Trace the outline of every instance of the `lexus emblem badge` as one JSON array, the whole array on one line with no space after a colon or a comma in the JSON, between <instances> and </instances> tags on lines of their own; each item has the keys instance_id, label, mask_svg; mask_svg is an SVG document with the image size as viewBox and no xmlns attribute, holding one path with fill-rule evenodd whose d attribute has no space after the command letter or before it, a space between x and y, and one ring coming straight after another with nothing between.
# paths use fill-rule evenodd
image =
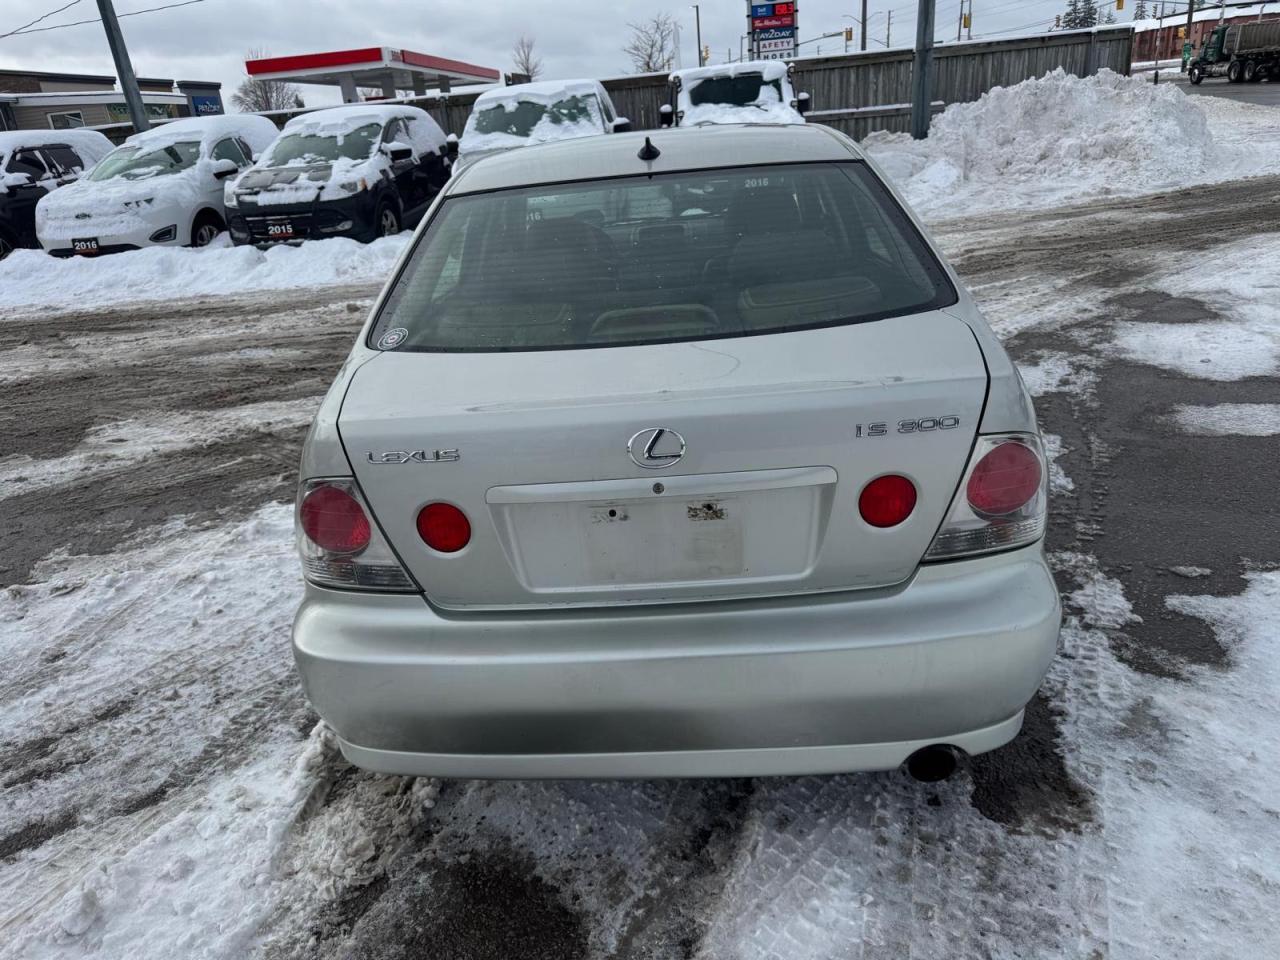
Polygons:
<instances>
[{"instance_id":1,"label":"lexus emblem badge","mask_svg":"<svg viewBox=\"0 0 1280 960\"><path fill-rule=\"evenodd\" d=\"M683 458L686 450L686 444L682 435L676 431L660 427L652 427L641 430L632 436L627 446L629 456L637 466L647 469L661 469L673 466Z\"/></svg>"}]
</instances>

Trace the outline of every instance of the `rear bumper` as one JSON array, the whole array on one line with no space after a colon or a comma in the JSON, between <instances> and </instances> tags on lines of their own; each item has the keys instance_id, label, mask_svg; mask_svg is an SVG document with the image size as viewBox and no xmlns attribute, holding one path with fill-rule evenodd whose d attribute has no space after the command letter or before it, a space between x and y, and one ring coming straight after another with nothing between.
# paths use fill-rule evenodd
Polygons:
<instances>
[{"instance_id":1,"label":"rear bumper","mask_svg":"<svg viewBox=\"0 0 1280 960\"><path fill-rule=\"evenodd\" d=\"M1039 546L994 557L923 567L906 585L890 590L776 600L481 616L441 615L419 597L346 593L309 587L294 626L294 650L305 688L317 711L336 729L347 757L360 766L388 773L461 777L628 777L768 775L893 768L924 744L950 743L972 753L993 749L1017 735L1024 705L1036 690L1056 649L1060 612L1056 589Z\"/></svg>"}]
</instances>

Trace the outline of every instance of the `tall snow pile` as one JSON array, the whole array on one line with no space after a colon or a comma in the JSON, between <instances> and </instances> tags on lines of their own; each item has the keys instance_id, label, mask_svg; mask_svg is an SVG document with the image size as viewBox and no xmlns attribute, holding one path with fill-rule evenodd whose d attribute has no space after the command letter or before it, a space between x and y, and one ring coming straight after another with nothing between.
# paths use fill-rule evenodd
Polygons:
<instances>
[{"instance_id":1,"label":"tall snow pile","mask_svg":"<svg viewBox=\"0 0 1280 960\"><path fill-rule=\"evenodd\" d=\"M933 218L995 208L1038 206L1110 195L1154 192L1170 187L1213 179L1217 151L1202 104L1173 87L1105 71L1084 79L1060 70L1010 87L996 87L974 102L951 105L933 121L928 139L916 142L905 134L873 133L862 142L865 149L882 166L920 213Z\"/></svg>"}]
</instances>

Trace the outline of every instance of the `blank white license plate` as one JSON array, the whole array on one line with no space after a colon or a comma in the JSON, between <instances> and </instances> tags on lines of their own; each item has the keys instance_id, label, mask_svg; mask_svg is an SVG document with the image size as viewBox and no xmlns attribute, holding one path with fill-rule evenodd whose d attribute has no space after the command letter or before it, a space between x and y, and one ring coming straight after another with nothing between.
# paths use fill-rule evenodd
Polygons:
<instances>
[{"instance_id":1,"label":"blank white license plate","mask_svg":"<svg viewBox=\"0 0 1280 960\"><path fill-rule=\"evenodd\" d=\"M740 502L735 498L716 497L690 501L654 499L642 502L623 502L579 505L578 527L583 535L587 582L636 583L735 578L745 573L743 515Z\"/></svg>"},{"instance_id":2,"label":"blank white license plate","mask_svg":"<svg viewBox=\"0 0 1280 960\"><path fill-rule=\"evenodd\" d=\"M99 242L97 238L86 238L82 239L73 239L71 242L72 251L77 254L84 255L93 255L100 252Z\"/></svg>"}]
</instances>

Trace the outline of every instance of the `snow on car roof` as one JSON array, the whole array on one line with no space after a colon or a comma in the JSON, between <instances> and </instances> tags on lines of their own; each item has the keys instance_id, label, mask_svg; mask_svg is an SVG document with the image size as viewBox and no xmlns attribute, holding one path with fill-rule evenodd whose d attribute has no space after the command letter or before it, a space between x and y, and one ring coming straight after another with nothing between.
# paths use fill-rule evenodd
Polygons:
<instances>
[{"instance_id":1,"label":"snow on car roof","mask_svg":"<svg viewBox=\"0 0 1280 960\"><path fill-rule=\"evenodd\" d=\"M304 130L320 130L349 131L370 123L384 123L397 117L412 118L431 117L424 110L410 105L362 103L351 104L318 110L295 117L287 122L283 129L288 132L298 132Z\"/></svg>"},{"instance_id":2,"label":"snow on car roof","mask_svg":"<svg viewBox=\"0 0 1280 960\"><path fill-rule=\"evenodd\" d=\"M474 110L500 103L528 100L547 103L572 95L594 94L608 96L601 83L592 79L569 79L565 80L542 81L490 89L481 94L474 103Z\"/></svg>"},{"instance_id":3,"label":"snow on car roof","mask_svg":"<svg viewBox=\"0 0 1280 960\"><path fill-rule=\"evenodd\" d=\"M83 129L67 129L65 130L21 130L0 132L0 158L7 156L10 152L23 147L36 147L49 144L66 144L72 146L90 163L95 163L112 150L114 145L99 131Z\"/></svg>"},{"instance_id":4,"label":"snow on car roof","mask_svg":"<svg viewBox=\"0 0 1280 960\"><path fill-rule=\"evenodd\" d=\"M199 141L203 144L208 144L227 136L240 136L255 152L264 148L278 135L278 130L272 122L264 117L251 114L234 114L184 118L164 123L148 131L132 135L125 141L126 145L155 149L183 141Z\"/></svg>"},{"instance_id":5,"label":"snow on car roof","mask_svg":"<svg viewBox=\"0 0 1280 960\"><path fill-rule=\"evenodd\" d=\"M719 126L676 128L558 141L495 154L456 173L445 189L450 195L570 180L592 180L643 172L662 173L686 170L788 162L827 162L861 158L861 152L851 140L823 125L729 124ZM641 161L637 155L647 136L662 153L655 161Z\"/></svg>"},{"instance_id":6,"label":"snow on car roof","mask_svg":"<svg viewBox=\"0 0 1280 960\"><path fill-rule=\"evenodd\" d=\"M682 84L686 86L701 80L714 77L730 77L748 73L760 73L766 82L786 78L788 71L786 62L775 60L768 61L749 61L673 71L670 75L672 79L679 78Z\"/></svg>"}]
</instances>

